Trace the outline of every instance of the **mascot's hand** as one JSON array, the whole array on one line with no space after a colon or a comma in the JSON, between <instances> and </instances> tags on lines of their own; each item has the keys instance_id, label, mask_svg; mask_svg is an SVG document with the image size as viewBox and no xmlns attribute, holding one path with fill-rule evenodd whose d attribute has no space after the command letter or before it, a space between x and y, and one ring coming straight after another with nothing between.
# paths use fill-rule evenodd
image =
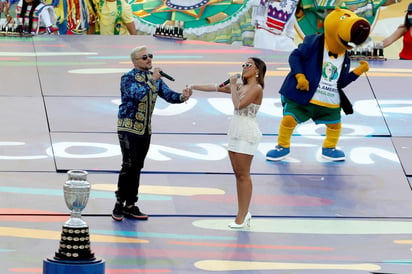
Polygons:
<instances>
[{"instance_id":1,"label":"mascot's hand","mask_svg":"<svg viewBox=\"0 0 412 274\"><path fill-rule=\"evenodd\" d=\"M361 64L356 68L353 70L354 73L359 76L365 72L367 72L369 69L369 65L367 61L361 60L359 63Z\"/></svg>"},{"instance_id":2,"label":"mascot's hand","mask_svg":"<svg viewBox=\"0 0 412 274\"><path fill-rule=\"evenodd\" d=\"M295 77L297 80L297 84L296 88L300 90L309 91L309 82L304 74L300 73L299 73L295 75Z\"/></svg>"}]
</instances>

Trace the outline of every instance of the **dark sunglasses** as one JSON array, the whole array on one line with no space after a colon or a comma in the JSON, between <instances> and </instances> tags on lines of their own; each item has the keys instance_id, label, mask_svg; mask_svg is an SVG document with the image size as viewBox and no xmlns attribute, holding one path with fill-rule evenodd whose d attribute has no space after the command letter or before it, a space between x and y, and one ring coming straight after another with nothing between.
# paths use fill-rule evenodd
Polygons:
<instances>
[{"instance_id":1,"label":"dark sunglasses","mask_svg":"<svg viewBox=\"0 0 412 274\"><path fill-rule=\"evenodd\" d=\"M143 60L147 60L149 58L153 59L153 54L146 54L148 55L145 54L143 55L141 56L143 57L137 58L136 57L137 60L142 59Z\"/></svg>"},{"instance_id":2,"label":"dark sunglasses","mask_svg":"<svg viewBox=\"0 0 412 274\"><path fill-rule=\"evenodd\" d=\"M249 68L253 65L250 63L244 63L243 65L242 63L242 68Z\"/></svg>"}]
</instances>

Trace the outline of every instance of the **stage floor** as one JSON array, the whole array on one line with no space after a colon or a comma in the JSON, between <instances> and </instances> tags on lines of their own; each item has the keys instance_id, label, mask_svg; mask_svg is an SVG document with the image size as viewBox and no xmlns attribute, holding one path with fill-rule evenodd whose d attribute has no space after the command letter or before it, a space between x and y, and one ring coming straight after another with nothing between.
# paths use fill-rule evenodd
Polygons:
<instances>
[{"instance_id":1,"label":"stage floor","mask_svg":"<svg viewBox=\"0 0 412 274\"><path fill-rule=\"evenodd\" d=\"M412 67L410 61L370 61L370 71L346 88L345 92L354 104L355 114L343 117L342 137L338 145L348 155L345 162L329 162L321 159L319 151L324 137L324 127L308 122L298 126L292 139L291 157L281 162L265 161L265 153L274 147L282 111L278 90L289 69L286 53L196 41L177 41L146 36L127 37L77 36L72 35L25 38L1 38L0 66L1 80L0 107L1 120L0 189L0 274L42 273L43 259L53 256L58 249L62 226L69 217L63 194L63 185L67 178L67 171L74 169L86 170L93 190L82 216L90 227L92 252L105 261L105 273L300 273L304 274L375 273L412 273L412 194L411 189L412 167L412 129L409 124L412 116ZM226 151L227 139L226 133L232 112L232 102L226 94L196 92L186 104L170 105L159 98L154 113L152 142L142 177L138 206L151 216L148 221L113 221L110 216L114 203L114 191L120 166L120 151L115 130L121 75L132 68L129 55L133 47L145 44L155 55L153 63L175 78L176 82L164 81L173 89L181 91L187 83L220 83L241 70L241 65L250 55L264 59L268 66L264 99L258 117L263 136L252 166L253 196L250 210L253 216L251 228L233 231L226 226L234 217L237 206L235 180Z\"/></svg>"}]
</instances>

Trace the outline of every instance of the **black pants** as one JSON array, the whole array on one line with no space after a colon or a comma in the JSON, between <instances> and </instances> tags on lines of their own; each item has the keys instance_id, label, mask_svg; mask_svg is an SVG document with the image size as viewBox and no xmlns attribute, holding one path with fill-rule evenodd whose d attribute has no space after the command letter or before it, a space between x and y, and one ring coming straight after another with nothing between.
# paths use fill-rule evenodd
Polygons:
<instances>
[{"instance_id":1,"label":"black pants","mask_svg":"<svg viewBox=\"0 0 412 274\"><path fill-rule=\"evenodd\" d=\"M140 179L141 169L143 168L145 159L150 145L151 135L138 135L126 132L118 132L118 137L122 155L122 164L118 180L117 190L115 193L117 200L121 202L126 202L126 205L132 205L136 203L138 199L138 191L140 183Z\"/></svg>"}]
</instances>

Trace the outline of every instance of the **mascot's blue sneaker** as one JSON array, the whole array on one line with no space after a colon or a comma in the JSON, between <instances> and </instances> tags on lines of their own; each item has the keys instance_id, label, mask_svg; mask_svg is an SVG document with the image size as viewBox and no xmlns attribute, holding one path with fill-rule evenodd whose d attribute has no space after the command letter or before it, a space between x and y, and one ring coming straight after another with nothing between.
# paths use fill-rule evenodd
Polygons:
<instances>
[{"instance_id":1,"label":"mascot's blue sneaker","mask_svg":"<svg viewBox=\"0 0 412 274\"><path fill-rule=\"evenodd\" d=\"M345 153L341 150L339 150L335 148L322 148L322 157L328 160L335 161L344 161L345 159Z\"/></svg>"},{"instance_id":2,"label":"mascot's blue sneaker","mask_svg":"<svg viewBox=\"0 0 412 274\"><path fill-rule=\"evenodd\" d=\"M276 144L275 149L268 151L266 155L266 159L272 161L279 161L287 157L290 153L290 148L286 148Z\"/></svg>"}]
</instances>

